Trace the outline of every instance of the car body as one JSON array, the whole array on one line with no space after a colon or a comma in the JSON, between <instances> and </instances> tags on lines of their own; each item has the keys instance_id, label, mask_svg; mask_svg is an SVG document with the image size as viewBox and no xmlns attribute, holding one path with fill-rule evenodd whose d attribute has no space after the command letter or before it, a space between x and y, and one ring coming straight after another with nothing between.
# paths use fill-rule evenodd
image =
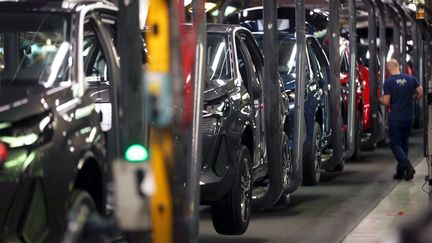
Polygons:
<instances>
[{"instance_id":1,"label":"car body","mask_svg":"<svg viewBox=\"0 0 432 243\"><path fill-rule=\"evenodd\" d=\"M68 212L78 203L87 203L102 214L106 213L106 183L108 176L107 153L109 132L105 134L101 127L101 109L109 103L109 82L118 78L119 72L117 57L112 43L113 35L110 27L113 23L117 9L113 4L106 2L88 1L84 2L0 2L0 33L2 37L3 61L0 71L0 142L6 145L9 158L0 165L0 186L2 193L0 204L0 217L1 221L0 242L60 242L65 230ZM106 124L105 131L110 131L110 124ZM103 102L102 107L94 102Z\"/></svg>"},{"instance_id":2,"label":"car body","mask_svg":"<svg viewBox=\"0 0 432 243\"><path fill-rule=\"evenodd\" d=\"M307 51L305 83L306 88L305 99L305 105L306 139L304 145L304 158L303 162L304 172L303 176L305 185L314 185L318 183L319 179L319 172L321 169L321 160L325 159L322 155L331 145L331 114L329 104L330 101L329 92L330 85L328 77L329 71L329 66L327 58L315 37L308 35L306 37L306 47ZM294 120L294 107L296 83L295 76L295 58L296 54L295 41L295 36L287 32L279 32L278 36L279 48L279 71L284 83L284 88L289 95L290 120ZM258 42L262 44L263 32L255 32L254 34ZM320 129L319 133L319 142L315 141L314 133L316 133L316 124L318 124ZM291 122L289 135L292 142L294 136ZM312 162L314 169L310 168L305 170L305 166L309 166Z\"/></svg>"},{"instance_id":3,"label":"car body","mask_svg":"<svg viewBox=\"0 0 432 243\"><path fill-rule=\"evenodd\" d=\"M362 136L365 126L370 126L370 106L369 71L366 66L356 61L355 68L356 66L356 75L355 82L356 86L355 91L355 108L354 115L355 119L354 146L354 152L351 158L359 159L361 156L361 146ZM348 132L348 121L349 99L350 77L350 56L349 41L341 37L340 44L340 79L342 92L341 93L342 103L341 112L345 134ZM366 98L369 103L364 103ZM349 136L345 135L345 138Z\"/></svg>"},{"instance_id":4,"label":"car body","mask_svg":"<svg viewBox=\"0 0 432 243\"><path fill-rule=\"evenodd\" d=\"M269 166L267 158L264 111L263 74L263 56L252 35L247 29L239 26L216 24L209 24L207 30L207 43L206 80L204 96L203 123L203 159L200 183L201 187L201 203L211 205L213 223L218 232L224 234L242 234L246 229L248 224L235 223L230 209L230 205L226 205L227 198L240 193L245 195L247 207L245 210L250 213L251 194L256 184L264 181L268 176ZM239 171L240 168L245 169L240 163L243 149L249 153L249 163L246 178L250 185L250 190L234 192L239 174L243 175L245 171ZM281 86L281 108L280 117L275 117L275 122L280 122L283 129L288 126L288 99ZM286 137L285 149L286 159L290 159L289 153L288 138ZM241 214L241 217L248 221L250 216Z\"/></svg>"}]
</instances>

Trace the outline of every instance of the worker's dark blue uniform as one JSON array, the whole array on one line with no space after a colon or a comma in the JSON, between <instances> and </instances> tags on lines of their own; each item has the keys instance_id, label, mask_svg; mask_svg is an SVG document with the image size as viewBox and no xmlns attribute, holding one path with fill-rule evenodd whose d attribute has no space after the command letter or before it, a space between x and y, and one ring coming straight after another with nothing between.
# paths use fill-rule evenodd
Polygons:
<instances>
[{"instance_id":1,"label":"worker's dark blue uniform","mask_svg":"<svg viewBox=\"0 0 432 243\"><path fill-rule=\"evenodd\" d=\"M400 74L391 76L384 82L384 95L390 95L389 131L390 144L392 151L398 162L396 171L396 175L403 175L406 170L412 167L412 166L408 158L408 139L410 135L411 126L413 114L413 97L416 93L416 89L419 85L419 82L412 76L402 73Z\"/></svg>"}]
</instances>

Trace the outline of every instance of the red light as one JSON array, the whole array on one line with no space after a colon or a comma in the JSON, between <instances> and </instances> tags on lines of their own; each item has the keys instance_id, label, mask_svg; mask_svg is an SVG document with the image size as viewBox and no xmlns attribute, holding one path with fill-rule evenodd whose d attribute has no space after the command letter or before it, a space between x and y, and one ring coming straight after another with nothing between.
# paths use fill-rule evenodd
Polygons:
<instances>
[{"instance_id":1,"label":"red light","mask_svg":"<svg viewBox=\"0 0 432 243\"><path fill-rule=\"evenodd\" d=\"M6 144L0 143L0 164L5 162L7 160L8 154L7 149L5 145Z\"/></svg>"}]
</instances>

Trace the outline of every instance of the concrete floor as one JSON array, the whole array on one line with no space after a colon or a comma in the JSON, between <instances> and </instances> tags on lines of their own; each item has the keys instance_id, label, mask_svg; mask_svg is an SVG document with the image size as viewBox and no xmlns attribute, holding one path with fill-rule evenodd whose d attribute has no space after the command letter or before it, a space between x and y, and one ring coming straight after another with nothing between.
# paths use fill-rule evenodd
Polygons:
<instances>
[{"instance_id":1,"label":"concrete floor","mask_svg":"<svg viewBox=\"0 0 432 243\"><path fill-rule=\"evenodd\" d=\"M425 185L425 181L424 179L427 174L428 169L426 159L423 159L416 168L417 173L414 179L408 182L402 181L373 209L347 237L343 242L348 243L379 242L397 242L398 229L405 224L410 224L423 214L430 207L428 193L422 190L428 190L428 185Z\"/></svg>"},{"instance_id":2,"label":"concrete floor","mask_svg":"<svg viewBox=\"0 0 432 243\"><path fill-rule=\"evenodd\" d=\"M318 186L314 187L302 187L293 194L291 205L286 209L278 210L274 209L253 214L248 230L243 236L226 236L218 235L213 228L210 216L209 210L204 210L201 215L200 224L200 242L317 242L321 243L328 242L341 242L360 223L363 218L381 202L398 183L392 179L396 162L387 146L371 152L365 152L362 160L348 162L343 172L335 173L324 173ZM411 161L418 164L423 156L423 142L422 131L413 131L410 154ZM418 174L416 178L422 176Z\"/></svg>"}]
</instances>

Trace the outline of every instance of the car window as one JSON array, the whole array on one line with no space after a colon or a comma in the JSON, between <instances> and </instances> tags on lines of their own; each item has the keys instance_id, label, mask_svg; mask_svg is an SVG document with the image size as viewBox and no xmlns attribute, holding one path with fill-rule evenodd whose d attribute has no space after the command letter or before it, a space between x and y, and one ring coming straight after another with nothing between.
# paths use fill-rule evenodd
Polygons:
<instances>
[{"instance_id":1,"label":"car window","mask_svg":"<svg viewBox=\"0 0 432 243\"><path fill-rule=\"evenodd\" d=\"M349 63L347 54L346 49L343 49L341 52L341 63L340 72L343 73L348 73L349 71Z\"/></svg>"},{"instance_id":2,"label":"car window","mask_svg":"<svg viewBox=\"0 0 432 243\"><path fill-rule=\"evenodd\" d=\"M236 39L236 49L238 65L239 71L240 71L241 79L246 83L248 79L246 63L246 60L243 53L242 49L242 45L240 40L237 36ZM246 87L248 87L247 84Z\"/></svg>"},{"instance_id":3,"label":"car window","mask_svg":"<svg viewBox=\"0 0 432 243\"><path fill-rule=\"evenodd\" d=\"M308 41L308 47L309 45L311 59L315 66L316 70L315 75L316 73L318 80L316 81L320 82L320 86L324 85L322 83L322 81L324 76L323 72L323 68L321 65L314 47L313 46L311 41Z\"/></svg>"},{"instance_id":4,"label":"car window","mask_svg":"<svg viewBox=\"0 0 432 243\"><path fill-rule=\"evenodd\" d=\"M105 56L101 47L101 42L98 37L95 33L95 31L90 23L85 25L85 33L83 43L83 55L85 81L87 88L91 90L90 95L93 100L97 103L106 103L110 102L110 94L109 90L110 72L108 72L108 66L106 61Z\"/></svg>"},{"instance_id":5,"label":"car window","mask_svg":"<svg viewBox=\"0 0 432 243\"><path fill-rule=\"evenodd\" d=\"M207 43L206 72L206 77L205 90L211 89L225 85L228 81L232 79L229 57L227 36L224 34L214 33L210 33L207 37Z\"/></svg>"},{"instance_id":6,"label":"car window","mask_svg":"<svg viewBox=\"0 0 432 243\"><path fill-rule=\"evenodd\" d=\"M246 50L246 57L247 57L250 64L251 72L251 79L254 82L252 87L255 91L259 88L254 85L260 83L260 78L262 77L261 70L261 65L259 57L256 56L257 54L253 48L252 43L244 37L242 35L241 40L241 41Z\"/></svg>"},{"instance_id":7,"label":"car window","mask_svg":"<svg viewBox=\"0 0 432 243\"><path fill-rule=\"evenodd\" d=\"M315 78L317 78L317 74L318 66L317 62L318 62L314 53L313 49L308 45L307 47L308 51L308 57L310 62L311 68L311 75Z\"/></svg>"},{"instance_id":8,"label":"car window","mask_svg":"<svg viewBox=\"0 0 432 243\"><path fill-rule=\"evenodd\" d=\"M60 15L55 14L39 13L26 14L18 13L5 13L0 16L0 63L1 83L4 87L37 88L35 87L48 88L68 80L68 65L70 45L68 41L68 23L67 19Z\"/></svg>"}]
</instances>

